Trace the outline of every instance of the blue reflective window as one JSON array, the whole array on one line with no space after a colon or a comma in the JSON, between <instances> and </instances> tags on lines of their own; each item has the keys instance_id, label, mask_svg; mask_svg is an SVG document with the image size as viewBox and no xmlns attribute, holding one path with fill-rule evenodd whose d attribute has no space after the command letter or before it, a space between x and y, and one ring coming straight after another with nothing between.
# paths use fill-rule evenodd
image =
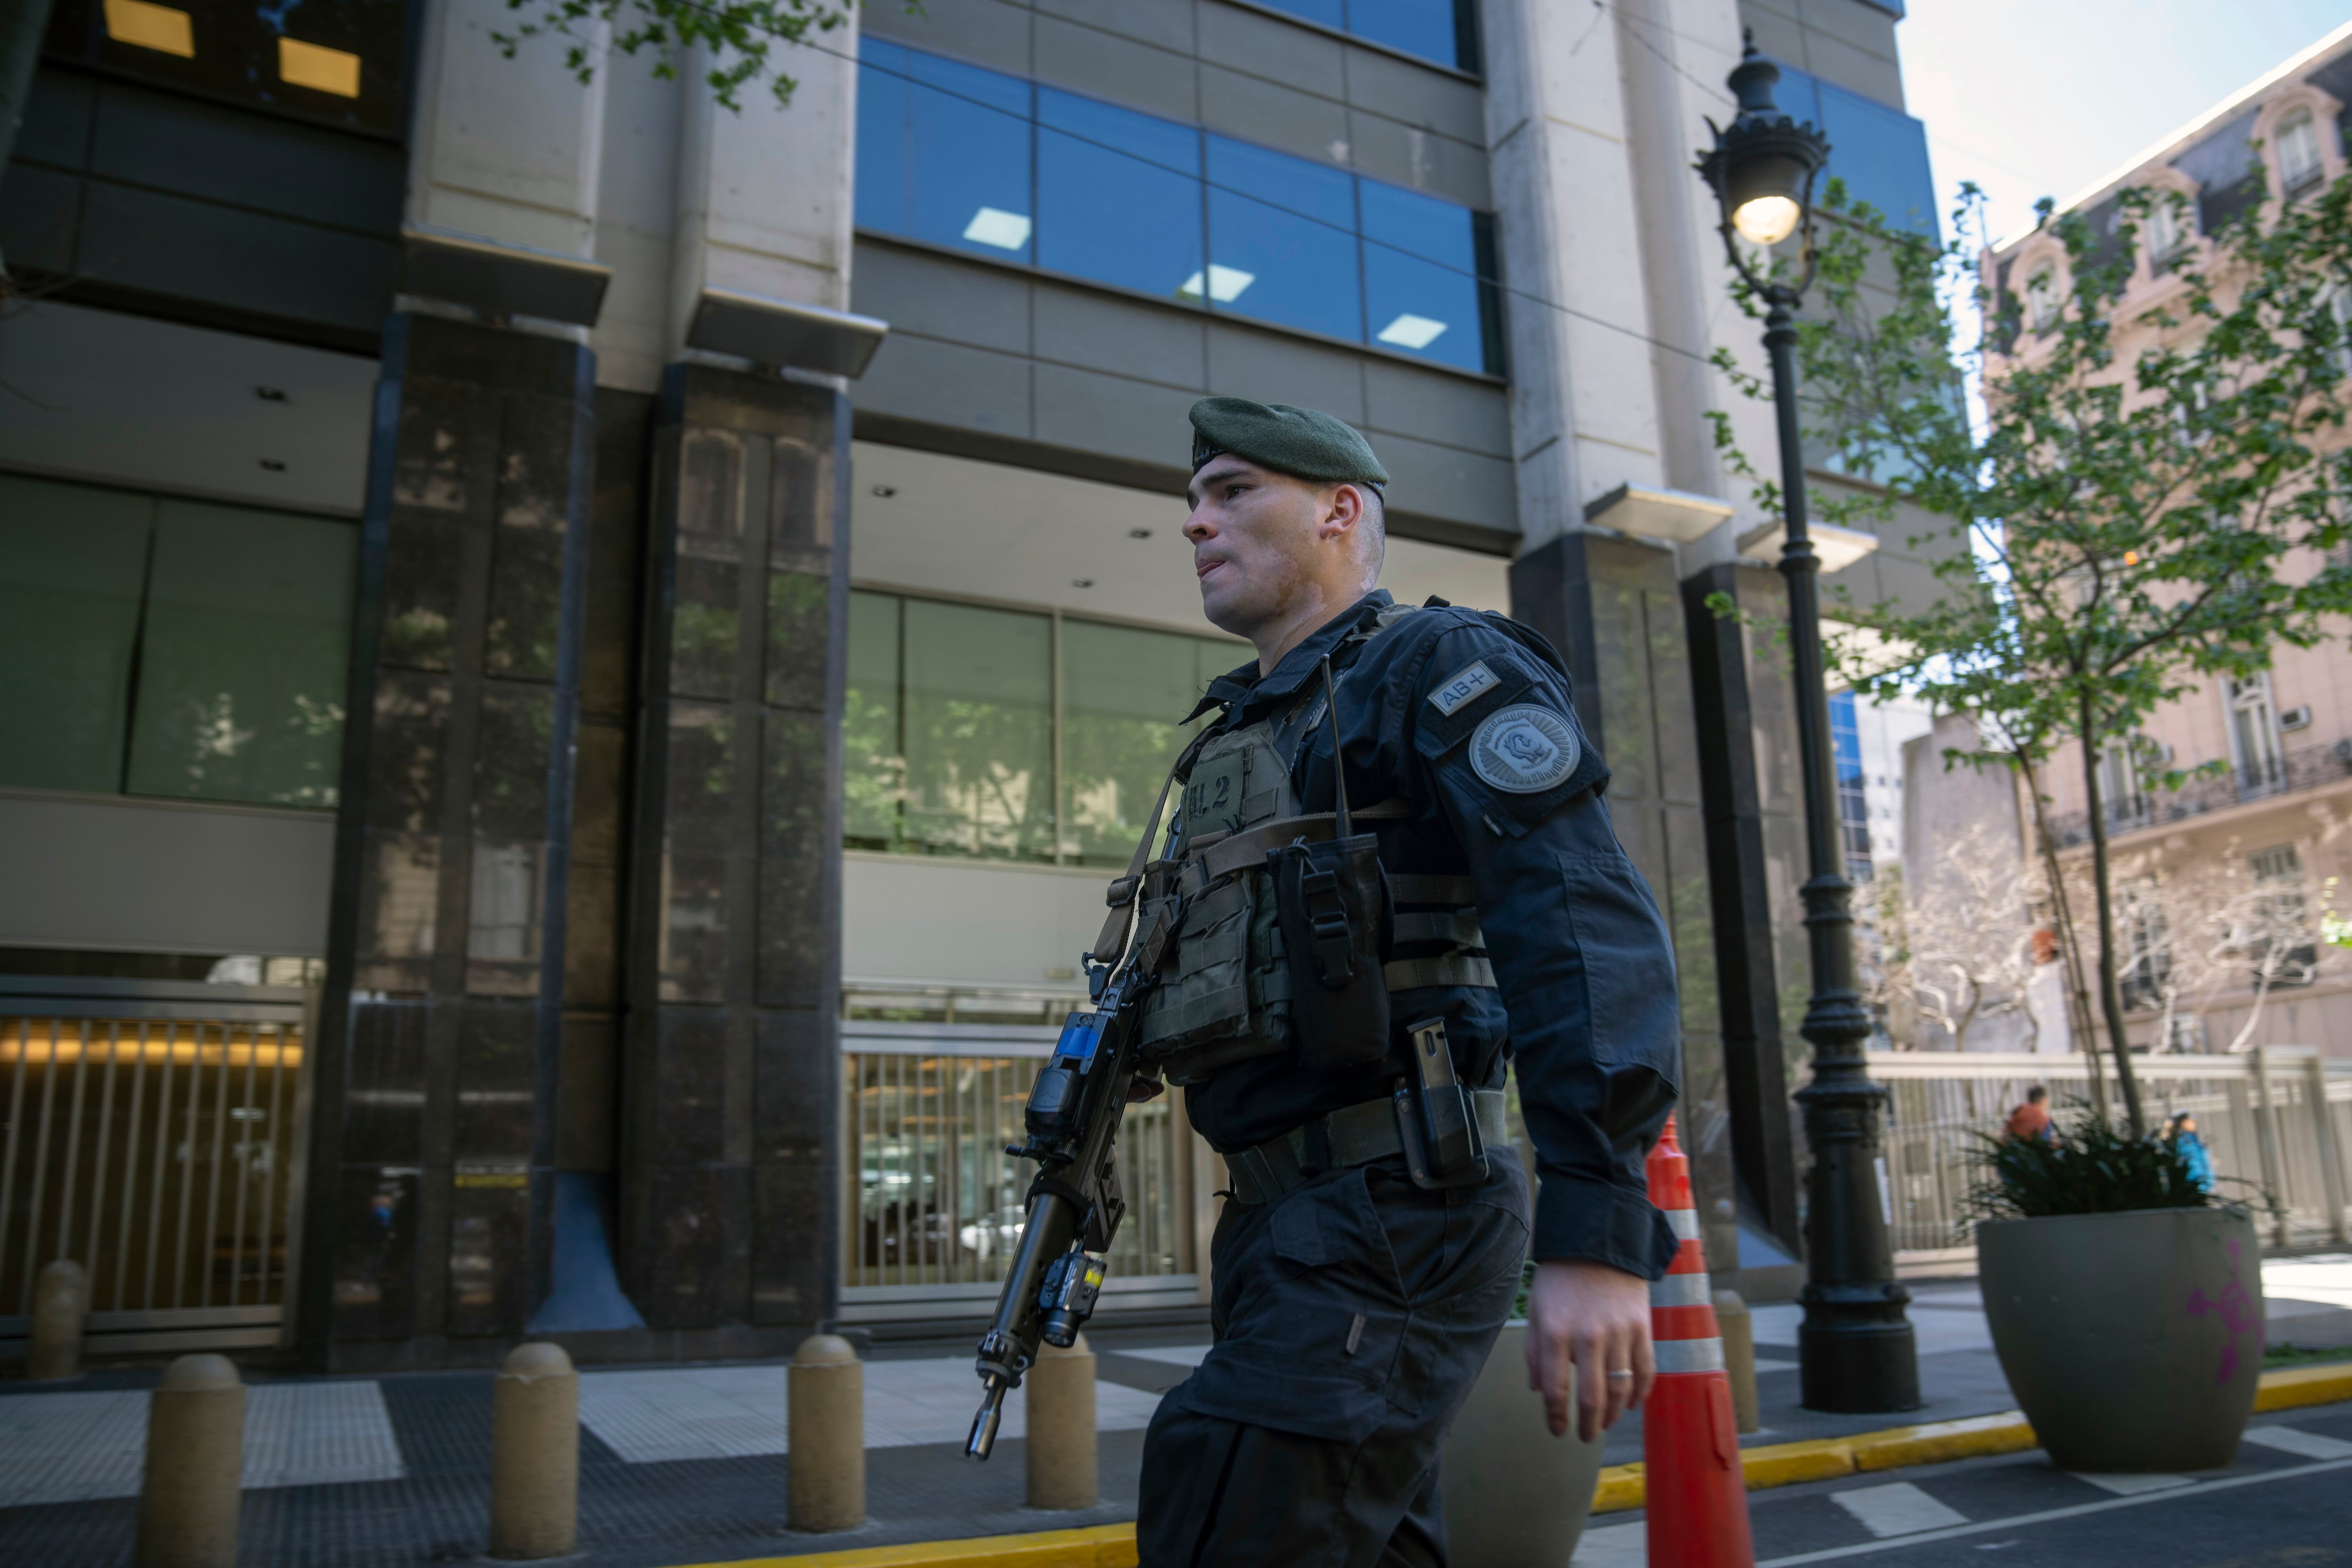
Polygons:
<instances>
[{"instance_id":1,"label":"blue reflective window","mask_svg":"<svg viewBox=\"0 0 2352 1568\"><path fill-rule=\"evenodd\" d=\"M1451 66L1462 66L1458 41L1457 0L1349 0L1349 32L1414 56Z\"/></svg>"},{"instance_id":2,"label":"blue reflective window","mask_svg":"<svg viewBox=\"0 0 2352 1568\"><path fill-rule=\"evenodd\" d=\"M1499 319L1492 275L1490 219L1459 205L1172 121L869 38L862 58L856 220L860 227L959 249L1479 371L1499 369Z\"/></svg>"},{"instance_id":3,"label":"blue reflective window","mask_svg":"<svg viewBox=\"0 0 2352 1568\"><path fill-rule=\"evenodd\" d=\"M1042 87L1038 90L1038 265L1154 295L1198 300L1204 277L1200 132L1195 129Z\"/></svg>"},{"instance_id":4,"label":"blue reflective window","mask_svg":"<svg viewBox=\"0 0 2352 1568\"><path fill-rule=\"evenodd\" d=\"M1936 194L1922 121L1827 82L1819 83L1822 131L1832 143L1828 172L1843 178L1853 198L1868 201L1885 214L1890 227L1906 227L1934 239L1938 234Z\"/></svg>"},{"instance_id":5,"label":"blue reflective window","mask_svg":"<svg viewBox=\"0 0 2352 1568\"><path fill-rule=\"evenodd\" d=\"M1467 0L1260 0L1273 8L1339 31L1343 31L1439 64L1468 69L1476 68L1465 41Z\"/></svg>"},{"instance_id":6,"label":"blue reflective window","mask_svg":"<svg viewBox=\"0 0 2352 1568\"><path fill-rule=\"evenodd\" d=\"M1475 371L1487 368L1475 216L1465 208L1364 179L1360 183L1362 220L1367 334L1377 344Z\"/></svg>"},{"instance_id":7,"label":"blue reflective window","mask_svg":"<svg viewBox=\"0 0 2352 1568\"><path fill-rule=\"evenodd\" d=\"M1209 275L1205 281L1213 308L1360 341L1364 332L1358 274L1354 178L1347 173L1213 135L1207 137L1210 192Z\"/></svg>"},{"instance_id":8,"label":"blue reflective window","mask_svg":"<svg viewBox=\"0 0 2352 1568\"><path fill-rule=\"evenodd\" d=\"M1003 259L1031 260L1034 219L1030 180L1030 84L1014 78L869 38L862 44L856 213L860 225Z\"/></svg>"},{"instance_id":9,"label":"blue reflective window","mask_svg":"<svg viewBox=\"0 0 2352 1568\"><path fill-rule=\"evenodd\" d=\"M1938 235L1937 206L1922 121L1777 60L1782 75L1774 93L1779 106L1793 118L1817 125L1831 142L1831 154L1816 193L1833 176L1844 180L1851 201L1867 202L1883 212L1891 228L1909 228L1932 239Z\"/></svg>"}]
</instances>

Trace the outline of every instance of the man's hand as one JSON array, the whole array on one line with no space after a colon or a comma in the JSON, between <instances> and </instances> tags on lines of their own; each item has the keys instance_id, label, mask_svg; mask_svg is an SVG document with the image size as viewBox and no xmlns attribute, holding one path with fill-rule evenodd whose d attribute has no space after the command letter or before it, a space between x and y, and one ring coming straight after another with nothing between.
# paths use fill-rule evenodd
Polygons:
<instances>
[{"instance_id":1,"label":"man's hand","mask_svg":"<svg viewBox=\"0 0 2352 1568\"><path fill-rule=\"evenodd\" d=\"M1638 1277L1591 1260L1539 1261L1529 1291L1527 1348L1529 1388L1543 1394L1549 1427L1556 1437L1569 1431L1571 1383L1576 1399L1575 1425L1580 1440L1591 1443L1622 1414L1646 1400L1654 1376L1649 1284Z\"/></svg>"}]
</instances>

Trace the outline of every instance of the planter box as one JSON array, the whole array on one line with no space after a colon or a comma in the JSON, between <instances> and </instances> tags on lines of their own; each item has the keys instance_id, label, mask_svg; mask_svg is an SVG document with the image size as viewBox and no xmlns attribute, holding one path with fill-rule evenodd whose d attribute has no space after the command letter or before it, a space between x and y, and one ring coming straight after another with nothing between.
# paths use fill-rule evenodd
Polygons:
<instances>
[{"instance_id":1,"label":"planter box","mask_svg":"<svg viewBox=\"0 0 2352 1568\"><path fill-rule=\"evenodd\" d=\"M2098 1472L2198 1470L2231 1464L2255 1396L2266 1340L2259 1249L2251 1218L2241 1211L2200 1207L1984 1222L1977 1228L1983 1300L1994 1343L2011 1388L2052 1461L2062 1469Z\"/></svg>"},{"instance_id":2,"label":"planter box","mask_svg":"<svg viewBox=\"0 0 2352 1568\"><path fill-rule=\"evenodd\" d=\"M1568 1568L1589 1516L1602 1460L1602 1443L1581 1444L1573 1434L1555 1438L1546 1424L1542 1397L1528 1388L1525 1368L1525 1322L1506 1324L1484 1369L1443 1446L1440 1474L1447 1535L1447 1559L1453 1568Z\"/></svg>"}]
</instances>

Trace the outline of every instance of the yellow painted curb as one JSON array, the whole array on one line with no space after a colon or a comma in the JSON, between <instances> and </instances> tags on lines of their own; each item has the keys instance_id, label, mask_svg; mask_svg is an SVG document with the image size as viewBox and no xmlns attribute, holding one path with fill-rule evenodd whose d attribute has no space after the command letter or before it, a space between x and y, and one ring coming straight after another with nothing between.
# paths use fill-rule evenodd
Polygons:
<instances>
[{"instance_id":1,"label":"yellow painted curb","mask_svg":"<svg viewBox=\"0 0 2352 1568\"><path fill-rule=\"evenodd\" d=\"M683 1568L1136 1568L1138 1559L1133 1521L1082 1529L858 1549L835 1552L688 1565Z\"/></svg>"},{"instance_id":2,"label":"yellow painted curb","mask_svg":"<svg viewBox=\"0 0 2352 1568\"><path fill-rule=\"evenodd\" d=\"M2352 1400L2352 1362L2295 1368L2283 1368L2263 1374L2254 1408L2260 1412Z\"/></svg>"},{"instance_id":3,"label":"yellow painted curb","mask_svg":"<svg viewBox=\"0 0 2352 1568\"><path fill-rule=\"evenodd\" d=\"M2036 1446L2031 1427L2017 1411L1983 1416L1880 1430L1844 1437L1754 1447L1741 1451L1748 1489L1761 1490L1838 1477L2029 1449ZM1127 1522L1084 1529L688 1565L682 1568L1136 1568L1135 1525ZM2263 1375L2254 1408L2268 1411L2352 1400L2352 1361L2344 1364L2274 1370ZM1642 1463L1605 1468L1599 1475L1592 1512L1600 1514L1640 1509L1646 1499Z\"/></svg>"},{"instance_id":4,"label":"yellow painted curb","mask_svg":"<svg viewBox=\"0 0 2352 1568\"><path fill-rule=\"evenodd\" d=\"M2032 1427L2017 1411L1978 1417L1895 1428L1842 1437L1743 1448L1742 1462L1748 1490L1761 1490L1843 1476L2028 1450L2037 1446ZM2254 1407L2259 1412L2352 1400L2352 1363L2275 1370L2263 1374ZM1645 1502L1642 1464L1605 1469L1601 1474L1592 1511L1597 1514L1640 1509Z\"/></svg>"}]
</instances>

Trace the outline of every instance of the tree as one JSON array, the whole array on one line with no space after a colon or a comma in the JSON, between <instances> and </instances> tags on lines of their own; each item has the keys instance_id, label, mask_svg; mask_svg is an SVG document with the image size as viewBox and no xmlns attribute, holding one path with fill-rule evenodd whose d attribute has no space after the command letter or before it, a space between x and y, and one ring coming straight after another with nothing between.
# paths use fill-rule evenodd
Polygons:
<instances>
[{"instance_id":1,"label":"tree","mask_svg":"<svg viewBox=\"0 0 2352 1568\"><path fill-rule=\"evenodd\" d=\"M2040 890L2039 879L2030 874L2014 844L1979 822L1944 846L1931 873L1914 879L1906 915L1909 981L1920 1017L1950 1033L1955 1050L1966 1050L1968 1030L1986 1017L2026 1009L2026 988L2033 969L2030 910Z\"/></svg>"},{"instance_id":2,"label":"tree","mask_svg":"<svg viewBox=\"0 0 2352 1568\"><path fill-rule=\"evenodd\" d=\"M598 57L611 49L631 56L651 49L656 78L676 79L680 57L698 47L709 49L710 62L702 78L722 107L740 111L737 89L765 76L779 106L788 105L799 82L780 68L770 71L771 52L777 44L805 45L811 33L831 33L847 25L856 0L827 5L826 0L504 0L509 10L525 17L511 32L490 35L507 57L512 58L526 39L547 35L566 40L566 65L584 85L592 80Z\"/></svg>"},{"instance_id":3,"label":"tree","mask_svg":"<svg viewBox=\"0 0 2352 1568\"><path fill-rule=\"evenodd\" d=\"M2279 642L2308 645L2352 605L2352 569L2307 565L2348 531L2322 461L2341 440L2347 337L2331 304L2352 274L2352 185L2342 183L2305 202L2257 205L2204 251L2168 258L2180 283L2161 309L2126 307L2141 228L2162 194L2125 192L2108 233L2042 203L2042 225L2062 246L2065 267L2035 276L2037 320L2022 339L2018 303L1985 277L1982 198L1963 186L1951 240L1940 246L1893 230L1866 204L1848 206L1832 181L1816 308L1799 328L1805 426L1823 465L1877 483L1817 499L1825 519L1887 528L1902 501L1948 521L1936 603L1844 605L1839 612L1895 653L1849 674L1859 693L1905 692L1976 716L1995 740L1967 758L2037 769L2075 743L2090 811L2098 1000L2132 1129L2147 1130L2125 1035L2116 904L2098 764L2103 747L2205 678L2254 674ZM1777 511L1779 496L1733 448L1733 465L1755 480L1759 504ZM1769 397L1769 388L1720 355L1720 366L1748 396ZM1958 394L1962 375L1982 388L1981 413ZM1955 306L1972 306L1981 329L1964 333ZM1728 420L1717 418L1717 443L1730 447ZM2118 337L2147 341L2130 358Z\"/></svg>"}]
</instances>

